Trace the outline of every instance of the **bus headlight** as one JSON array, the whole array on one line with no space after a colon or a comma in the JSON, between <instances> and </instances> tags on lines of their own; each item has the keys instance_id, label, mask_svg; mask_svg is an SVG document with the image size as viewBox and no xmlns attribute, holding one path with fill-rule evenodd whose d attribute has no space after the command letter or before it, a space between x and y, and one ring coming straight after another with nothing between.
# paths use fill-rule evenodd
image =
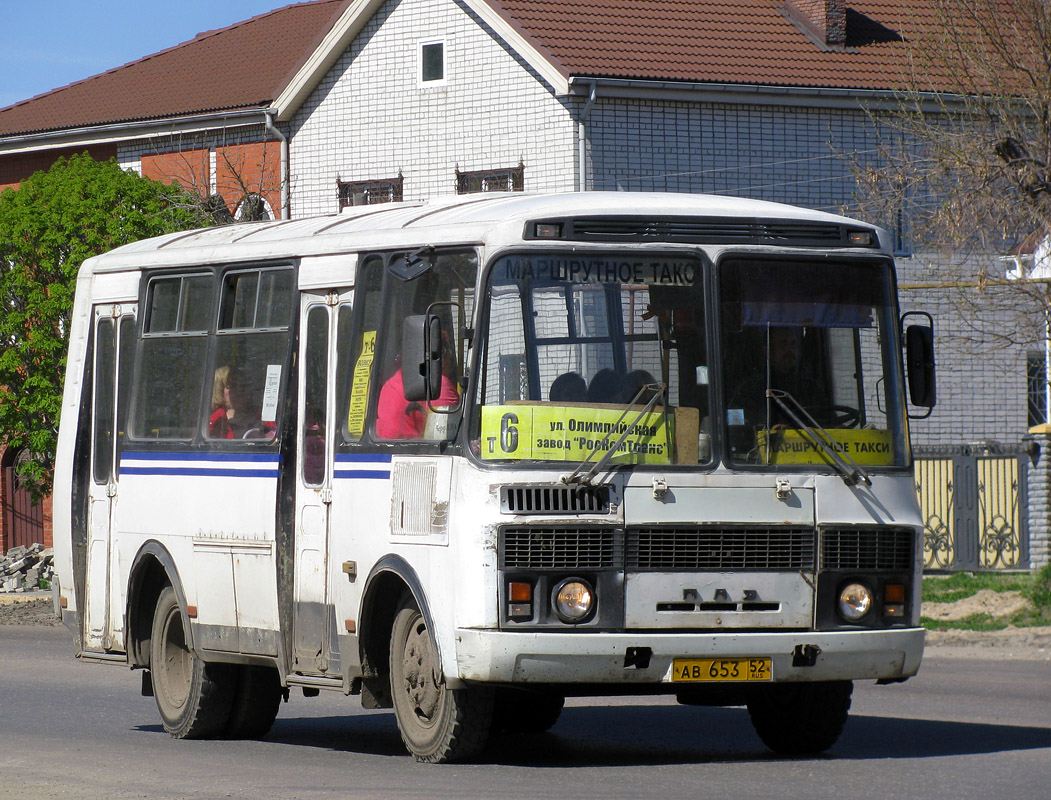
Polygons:
<instances>
[{"instance_id":1,"label":"bus headlight","mask_svg":"<svg viewBox=\"0 0 1051 800\"><path fill-rule=\"evenodd\" d=\"M863 583L857 582L851 582L841 588L838 599L838 610L841 617L848 622L855 622L866 616L873 604L873 595L871 589Z\"/></svg>"},{"instance_id":2,"label":"bus headlight","mask_svg":"<svg viewBox=\"0 0 1051 800\"><path fill-rule=\"evenodd\" d=\"M578 578L567 578L557 584L552 593L552 603L556 614L563 622L574 624L582 622L588 619L594 610L595 604L595 594L590 584L585 580Z\"/></svg>"}]
</instances>

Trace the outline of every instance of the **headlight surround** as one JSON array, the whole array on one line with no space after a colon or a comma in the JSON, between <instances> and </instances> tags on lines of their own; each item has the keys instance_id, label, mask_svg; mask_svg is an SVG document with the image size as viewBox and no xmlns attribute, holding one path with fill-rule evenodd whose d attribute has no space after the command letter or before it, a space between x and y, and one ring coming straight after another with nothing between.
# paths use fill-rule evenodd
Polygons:
<instances>
[{"instance_id":1,"label":"headlight surround","mask_svg":"<svg viewBox=\"0 0 1051 800\"><path fill-rule=\"evenodd\" d=\"M838 595L837 608L839 614L846 622L858 622L867 615L874 605L874 596L870 587L860 581L853 581L845 584L841 587Z\"/></svg>"},{"instance_id":2,"label":"headlight surround","mask_svg":"<svg viewBox=\"0 0 1051 800\"><path fill-rule=\"evenodd\" d=\"M596 605L596 599L594 590L591 584L582 578L572 577L560 581L554 588L552 592L552 607L559 619L570 624L577 624L587 621L593 615Z\"/></svg>"}]
</instances>

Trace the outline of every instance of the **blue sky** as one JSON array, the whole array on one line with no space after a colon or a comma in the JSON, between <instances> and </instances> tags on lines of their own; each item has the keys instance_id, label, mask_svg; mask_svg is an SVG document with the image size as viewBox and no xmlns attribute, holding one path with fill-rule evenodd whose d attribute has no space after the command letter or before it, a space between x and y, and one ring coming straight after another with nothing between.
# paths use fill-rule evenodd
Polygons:
<instances>
[{"instance_id":1,"label":"blue sky","mask_svg":"<svg viewBox=\"0 0 1051 800\"><path fill-rule=\"evenodd\" d=\"M99 73L193 38L197 33L222 27L289 4L295 0L82 0L0 0L0 25L3 29L5 44L0 49L0 108Z\"/></svg>"}]
</instances>

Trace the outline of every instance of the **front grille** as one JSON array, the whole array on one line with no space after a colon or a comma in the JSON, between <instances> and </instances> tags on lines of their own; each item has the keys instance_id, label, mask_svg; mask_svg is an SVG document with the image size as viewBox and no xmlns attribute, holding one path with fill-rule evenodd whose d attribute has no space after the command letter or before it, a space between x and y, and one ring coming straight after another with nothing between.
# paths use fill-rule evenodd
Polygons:
<instances>
[{"instance_id":1,"label":"front grille","mask_svg":"<svg viewBox=\"0 0 1051 800\"><path fill-rule=\"evenodd\" d=\"M629 530L627 540L627 566L628 570L708 571L814 570L815 565L815 533L813 529L778 526L758 528L749 527L697 528L638 528Z\"/></svg>"},{"instance_id":2,"label":"front grille","mask_svg":"<svg viewBox=\"0 0 1051 800\"><path fill-rule=\"evenodd\" d=\"M847 246L847 228L838 224L811 221L682 217L651 219L632 217L614 217L572 219L567 226L566 239L602 242L643 242L653 241L706 244L780 244L800 246L825 247Z\"/></svg>"},{"instance_id":3,"label":"front grille","mask_svg":"<svg viewBox=\"0 0 1051 800\"><path fill-rule=\"evenodd\" d=\"M501 568L506 570L525 569L609 569L619 567L623 562L623 540L619 530L611 528L584 528L532 527L505 527L500 530L500 558Z\"/></svg>"},{"instance_id":4,"label":"front grille","mask_svg":"<svg viewBox=\"0 0 1051 800\"><path fill-rule=\"evenodd\" d=\"M524 515L541 514L605 514L609 512L610 494L608 486L509 486L501 487L501 513Z\"/></svg>"},{"instance_id":5,"label":"front grille","mask_svg":"<svg viewBox=\"0 0 1051 800\"><path fill-rule=\"evenodd\" d=\"M845 528L841 529L822 529L820 533L822 568L832 570L911 570L913 563L913 552L914 532L909 528Z\"/></svg>"}]
</instances>

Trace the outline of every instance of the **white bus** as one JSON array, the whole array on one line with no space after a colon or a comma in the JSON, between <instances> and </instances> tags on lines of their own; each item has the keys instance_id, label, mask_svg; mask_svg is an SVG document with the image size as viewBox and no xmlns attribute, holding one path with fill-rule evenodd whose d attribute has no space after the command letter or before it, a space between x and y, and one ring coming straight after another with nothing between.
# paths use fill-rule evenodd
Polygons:
<instances>
[{"instance_id":1,"label":"white bus","mask_svg":"<svg viewBox=\"0 0 1051 800\"><path fill-rule=\"evenodd\" d=\"M78 658L139 668L168 733L176 737L259 737L267 732L290 688L357 694L366 708L393 708L406 748L421 762L469 759L500 731L544 731L556 722L567 695L666 694L693 705L746 705L758 735L776 753L811 753L831 747L847 718L853 680L901 681L917 673L925 638L919 623L921 522L912 480L906 382L913 405L929 408L935 399L931 328L899 320L893 259L885 231L844 218L775 204L697 195L590 193L541 196L491 195L352 208L336 216L189 231L132 244L84 262L77 284L55 478L56 603L78 642Z\"/></svg>"}]
</instances>

